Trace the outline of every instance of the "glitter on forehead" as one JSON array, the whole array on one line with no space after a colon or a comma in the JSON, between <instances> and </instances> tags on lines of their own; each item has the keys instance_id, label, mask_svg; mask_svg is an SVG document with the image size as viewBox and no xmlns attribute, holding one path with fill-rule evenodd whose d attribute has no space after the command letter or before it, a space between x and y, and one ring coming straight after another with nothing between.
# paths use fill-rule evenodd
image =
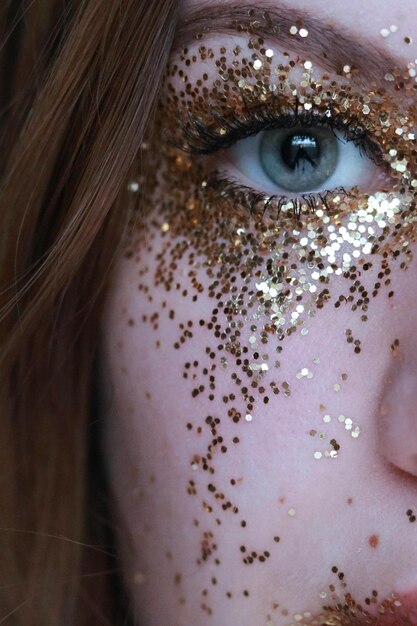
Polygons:
<instances>
[{"instance_id":1,"label":"glitter on forehead","mask_svg":"<svg viewBox=\"0 0 417 626\"><path fill-rule=\"evenodd\" d=\"M415 99L416 77L414 63L403 70L386 67L387 91L375 85L361 86L354 82L355 70L347 58L338 75L330 76L306 58L275 49L256 34L261 20L267 18L254 12L251 28L238 26L228 45L204 45L201 38L169 65L158 118L165 122L154 143L163 159L149 204L159 208L141 216L142 228L132 232L132 256L150 248L156 232L162 241L155 254L156 269L150 285L144 278L139 289L150 299L152 290L181 294L188 309L179 315L168 306L166 313L177 334L172 349L178 352L178 374L195 404L195 414L185 422L184 433L195 440L195 453L187 462L191 474L185 490L195 503L196 515L214 530L203 529L197 563L200 568L219 560L215 526L223 526L248 534L244 544L236 538L236 552L244 566L272 563L283 544L291 539L279 530L284 517L294 527L303 520L303 502L288 496L289 508L277 506L276 534L266 538L268 545L252 549L251 520L238 498L247 476L221 474L219 459L246 454L255 429L271 427L264 408L276 401L290 404L293 395L322 381L323 355L305 359L301 353L292 371L281 374L282 364L291 352L292 337L308 342L312 323L322 310L349 311L354 322L339 337L353 362L368 347L359 329L367 324L371 300L395 297L395 284L391 282L391 267L407 270L412 259L411 244L416 242L416 206L417 172L414 105L401 108L407 96ZM312 113L345 129L349 140L358 143L366 134L365 154L382 172L377 184L369 189L335 189L311 195L285 197L263 193L232 181L219 168L222 152L235 143L243 123L261 132L263 122L285 115L305 116ZM314 470L326 464L334 472L347 446L361 446L355 440L366 436L360 418L337 404L351 381L345 369L337 371L327 385L332 407L322 405L313 423L308 422L299 454L307 454ZM350 624L358 615L363 624L379 624L347 593L337 594L334 584L323 590L322 584L318 591L324 613L316 619L310 612L297 612L291 617L298 624ZM182 356L199 328L208 332L193 359ZM227 599L249 598L252 591L236 584ZM197 315L191 308L204 293L211 309ZM289 34L308 40L308 30L295 20ZM387 347L395 358L399 343L391 337ZM208 573L207 586L218 587L218 578ZM380 31L383 38L397 31L394 25ZM335 565L332 571L345 586L344 575ZM145 321L157 327L159 313ZM406 512L409 522L416 520L411 508ZM207 599L201 610L211 615ZM185 264L186 273L178 273L179 263ZM274 427L279 428L283 417L279 414ZM130 184L131 193L140 189Z\"/></svg>"}]
</instances>

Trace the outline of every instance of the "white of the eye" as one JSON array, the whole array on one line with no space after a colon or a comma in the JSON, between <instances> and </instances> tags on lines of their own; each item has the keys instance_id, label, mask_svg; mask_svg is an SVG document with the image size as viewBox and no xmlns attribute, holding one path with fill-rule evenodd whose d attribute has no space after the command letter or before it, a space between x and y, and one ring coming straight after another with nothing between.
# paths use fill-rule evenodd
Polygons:
<instances>
[{"instance_id":1,"label":"white of the eye","mask_svg":"<svg viewBox=\"0 0 417 626\"><path fill-rule=\"evenodd\" d=\"M252 187L257 190L272 194L293 195L297 192L290 192L277 186L267 175L262 166L259 155L259 149L262 133L267 131L263 131L255 135L236 142L228 151L227 161L224 172L226 176L230 176L238 182ZM309 190L301 193L317 192L334 189L341 187L348 189L356 186L365 187L369 182L376 165L366 156L362 156L358 147L351 141L347 141L340 132L334 131L339 141L338 162L334 172L324 183L322 187ZM246 180L239 181L239 173L244 176Z\"/></svg>"}]
</instances>

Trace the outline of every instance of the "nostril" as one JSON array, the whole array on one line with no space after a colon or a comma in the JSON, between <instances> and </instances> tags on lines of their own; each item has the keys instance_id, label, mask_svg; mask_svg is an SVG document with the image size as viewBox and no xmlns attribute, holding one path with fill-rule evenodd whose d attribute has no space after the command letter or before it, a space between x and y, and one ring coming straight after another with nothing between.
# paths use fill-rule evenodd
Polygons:
<instances>
[{"instance_id":1,"label":"nostril","mask_svg":"<svg viewBox=\"0 0 417 626\"><path fill-rule=\"evenodd\" d=\"M390 363L383 384L377 419L378 444L379 450L386 459L398 468L411 474L417 476L417 363L417 359L414 355L407 358L397 358Z\"/></svg>"}]
</instances>

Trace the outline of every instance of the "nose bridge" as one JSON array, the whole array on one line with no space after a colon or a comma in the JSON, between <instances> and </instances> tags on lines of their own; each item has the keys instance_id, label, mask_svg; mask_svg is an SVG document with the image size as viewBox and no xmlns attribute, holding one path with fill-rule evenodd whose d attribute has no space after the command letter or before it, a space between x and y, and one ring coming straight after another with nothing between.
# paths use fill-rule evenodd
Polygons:
<instances>
[{"instance_id":1,"label":"nose bridge","mask_svg":"<svg viewBox=\"0 0 417 626\"><path fill-rule=\"evenodd\" d=\"M412 475L417 476L417 351L411 342L407 345L392 345L392 357L389 362L382 382L380 400L376 418L376 425L379 451L385 459L398 468Z\"/></svg>"}]
</instances>

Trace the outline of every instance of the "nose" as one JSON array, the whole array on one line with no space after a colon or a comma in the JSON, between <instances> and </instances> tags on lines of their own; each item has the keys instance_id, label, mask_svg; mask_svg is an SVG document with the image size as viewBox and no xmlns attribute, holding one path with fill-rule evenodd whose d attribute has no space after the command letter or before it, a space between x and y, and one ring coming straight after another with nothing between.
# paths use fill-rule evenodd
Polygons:
<instances>
[{"instance_id":1,"label":"nose","mask_svg":"<svg viewBox=\"0 0 417 626\"><path fill-rule=\"evenodd\" d=\"M397 342L391 346L392 356L383 383L378 413L378 445L384 458L398 468L413 475L417 476L417 352L411 348L404 348Z\"/></svg>"}]
</instances>

